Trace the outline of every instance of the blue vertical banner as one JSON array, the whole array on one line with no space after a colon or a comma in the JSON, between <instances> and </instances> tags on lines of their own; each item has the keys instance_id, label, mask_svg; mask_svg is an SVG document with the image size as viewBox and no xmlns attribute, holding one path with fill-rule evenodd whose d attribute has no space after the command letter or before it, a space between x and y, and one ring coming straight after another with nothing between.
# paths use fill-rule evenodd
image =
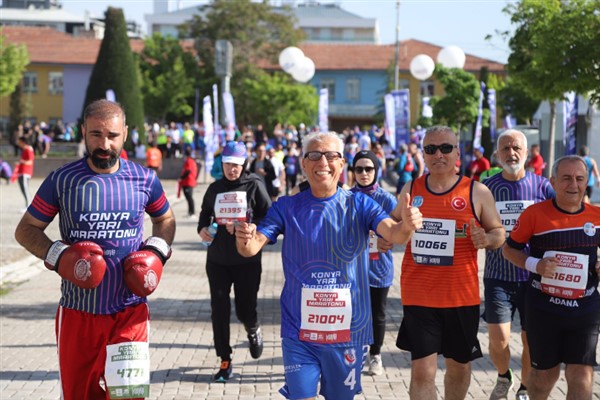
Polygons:
<instances>
[{"instance_id":1,"label":"blue vertical banner","mask_svg":"<svg viewBox=\"0 0 600 400\"><path fill-rule=\"evenodd\" d=\"M408 89L403 89L391 91L394 99L395 123L395 130L396 146L400 146L402 144L408 144L410 139L410 114L409 91Z\"/></svg>"},{"instance_id":2,"label":"blue vertical banner","mask_svg":"<svg viewBox=\"0 0 600 400\"><path fill-rule=\"evenodd\" d=\"M565 93L565 99L563 102L564 107L563 112L563 130L564 128L563 137L563 142L565 149L565 155L571 155L576 154L576 134L578 111L578 98L577 94L573 92Z\"/></svg>"},{"instance_id":3,"label":"blue vertical banner","mask_svg":"<svg viewBox=\"0 0 600 400\"><path fill-rule=\"evenodd\" d=\"M214 154L218 146L218 139L215 133L212 111L211 106L211 100L210 96L205 96L203 99L203 114L204 136L204 140L206 148L205 153L205 171L210 171L212 167L214 159Z\"/></svg>"},{"instance_id":4,"label":"blue vertical banner","mask_svg":"<svg viewBox=\"0 0 600 400\"><path fill-rule=\"evenodd\" d=\"M328 88L322 88L319 92L318 114L319 124L319 128L321 132L329 132L328 121L328 107L329 103L328 102L329 98L328 93Z\"/></svg>"},{"instance_id":5,"label":"blue vertical banner","mask_svg":"<svg viewBox=\"0 0 600 400\"><path fill-rule=\"evenodd\" d=\"M389 93L384 96L385 114L385 132L386 138L390 146L393 150L397 149L396 143L396 139L395 110L395 103L393 95Z\"/></svg>"},{"instance_id":6,"label":"blue vertical banner","mask_svg":"<svg viewBox=\"0 0 600 400\"><path fill-rule=\"evenodd\" d=\"M235 111L234 100L230 92L223 92L223 100L224 110L226 118L226 124L225 129L226 141L233 141L235 137L235 130L236 122Z\"/></svg>"},{"instance_id":7,"label":"blue vertical banner","mask_svg":"<svg viewBox=\"0 0 600 400\"><path fill-rule=\"evenodd\" d=\"M490 135L492 143L495 143L496 139L496 124L497 126L496 117L497 119L496 112L496 89L488 89L488 102L490 114Z\"/></svg>"},{"instance_id":8,"label":"blue vertical banner","mask_svg":"<svg viewBox=\"0 0 600 400\"><path fill-rule=\"evenodd\" d=\"M478 113L475 132L472 149L475 149L481 146L482 126L483 107L483 103L484 93L486 86L484 82L480 82L480 93L479 98Z\"/></svg>"}]
</instances>

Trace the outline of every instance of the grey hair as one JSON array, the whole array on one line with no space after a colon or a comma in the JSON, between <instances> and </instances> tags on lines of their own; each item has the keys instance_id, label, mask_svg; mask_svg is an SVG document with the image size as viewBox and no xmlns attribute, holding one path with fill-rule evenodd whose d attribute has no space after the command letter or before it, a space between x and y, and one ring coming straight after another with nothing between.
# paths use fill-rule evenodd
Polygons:
<instances>
[{"instance_id":1,"label":"grey hair","mask_svg":"<svg viewBox=\"0 0 600 400\"><path fill-rule=\"evenodd\" d=\"M587 180L589 176L589 172L588 167L585 161L581 156L577 155L567 155L561 157L555 161L552 167L552 177L557 178L558 178L558 169L560 164L564 162L571 161L578 161L582 163L585 169L586 173L585 174Z\"/></svg>"},{"instance_id":2,"label":"grey hair","mask_svg":"<svg viewBox=\"0 0 600 400\"><path fill-rule=\"evenodd\" d=\"M425 133L425 137L430 134L445 133L449 132L453 134L457 139L457 143L458 141L458 137L457 133L453 131L451 127L440 125L436 125L428 128Z\"/></svg>"},{"instance_id":3,"label":"grey hair","mask_svg":"<svg viewBox=\"0 0 600 400\"><path fill-rule=\"evenodd\" d=\"M516 135L514 134L520 135L523 141L525 149L529 148L528 147L526 135L521 131L514 129L507 129L498 136L496 144L496 148L499 149L500 140L505 136L512 135Z\"/></svg>"},{"instance_id":4,"label":"grey hair","mask_svg":"<svg viewBox=\"0 0 600 400\"><path fill-rule=\"evenodd\" d=\"M305 155L308 149L314 142L321 143L327 141L333 141L337 143L338 149L343 156L344 152L344 144L343 140L339 137L337 133L332 131L327 132L318 132L312 133L306 136L303 141L303 146L302 150Z\"/></svg>"}]
</instances>

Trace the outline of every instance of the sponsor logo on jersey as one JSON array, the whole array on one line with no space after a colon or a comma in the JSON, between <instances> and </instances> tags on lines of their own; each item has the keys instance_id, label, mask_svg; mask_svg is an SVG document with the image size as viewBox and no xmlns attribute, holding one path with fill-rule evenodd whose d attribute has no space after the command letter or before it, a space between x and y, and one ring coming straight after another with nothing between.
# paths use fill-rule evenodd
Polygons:
<instances>
[{"instance_id":1,"label":"sponsor logo on jersey","mask_svg":"<svg viewBox=\"0 0 600 400\"><path fill-rule=\"evenodd\" d=\"M417 208L423 205L424 200L423 196L418 195L420 196L415 196L412 201L412 206Z\"/></svg>"}]
</instances>

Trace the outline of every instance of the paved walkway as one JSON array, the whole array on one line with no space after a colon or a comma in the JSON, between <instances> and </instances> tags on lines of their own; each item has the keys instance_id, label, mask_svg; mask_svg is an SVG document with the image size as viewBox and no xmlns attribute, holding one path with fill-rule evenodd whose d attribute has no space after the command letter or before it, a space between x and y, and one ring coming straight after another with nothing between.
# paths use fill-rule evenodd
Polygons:
<instances>
[{"instance_id":1,"label":"paved walkway","mask_svg":"<svg viewBox=\"0 0 600 400\"><path fill-rule=\"evenodd\" d=\"M205 252L195 231L196 222L186 219L186 202L175 198L175 181L165 181L164 185L178 219L173 256L167 265L160 286L149 300L152 317L151 343L152 371L151 399L279 399L278 389L284 384L279 331L279 297L283 280L279 245L267 247L263 255L263 272L259 300L259 314L265 339L263 356L258 360L250 358L245 332L241 324L233 319L232 327L234 378L227 384L211 383L211 375L217 371L219 361L213 349L208 285L205 273ZM45 270L40 260L30 260L13 239L14 228L20 217L18 211L23 201L17 185L1 185L0 190L0 272L5 271L2 275L3 288L9 287L10 281L26 279L0 298L0 399L60 399L54 329L54 316L60 293L58 276ZM395 347L396 336L402 316L398 274L403 254L400 248L395 251L396 279L390 292L387 331L383 349L384 375L378 377L362 376L364 392L358 399L408 399L407 391L410 378L410 356ZM481 323L479 337L485 356L474 362L468 399L487 399L495 383L496 375L489 358L486 325ZM513 355L511 364L516 376L520 377L520 344L515 333L510 345ZM566 384L562 375L550 398L556 400L566 398ZM600 400L600 377L595 373L594 400ZM201 185L194 194L199 208L206 185ZM57 225L55 221L48 229L53 238L58 238ZM443 387L443 370L437 376L438 389ZM32 191L37 190L41 180L32 181Z\"/></svg>"}]
</instances>

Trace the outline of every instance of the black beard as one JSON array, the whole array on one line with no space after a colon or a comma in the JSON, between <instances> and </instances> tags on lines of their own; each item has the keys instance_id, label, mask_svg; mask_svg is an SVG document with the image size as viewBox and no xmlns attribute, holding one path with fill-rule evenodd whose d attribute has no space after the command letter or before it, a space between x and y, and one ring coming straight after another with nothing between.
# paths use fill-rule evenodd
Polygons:
<instances>
[{"instance_id":1,"label":"black beard","mask_svg":"<svg viewBox=\"0 0 600 400\"><path fill-rule=\"evenodd\" d=\"M119 157L117 153L113 151L107 151L97 150L90 154L90 157L93 165L97 168L103 170L109 169L113 167L117 162ZM107 159L98 157L100 155L108 155L111 156Z\"/></svg>"}]
</instances>

